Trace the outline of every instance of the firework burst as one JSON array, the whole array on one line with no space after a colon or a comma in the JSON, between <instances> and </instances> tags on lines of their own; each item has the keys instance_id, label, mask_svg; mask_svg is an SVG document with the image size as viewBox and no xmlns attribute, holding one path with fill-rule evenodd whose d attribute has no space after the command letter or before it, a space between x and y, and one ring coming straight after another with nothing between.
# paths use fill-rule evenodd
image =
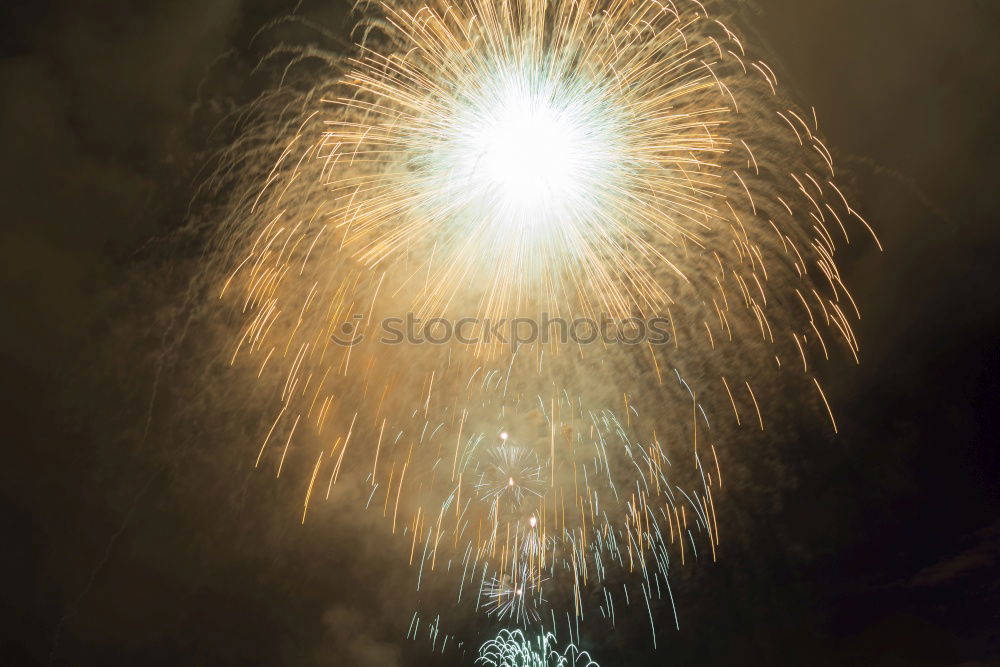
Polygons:
<instances>
[{"instance_id":1,"label":"firework burst","mask_svg":"<svg viewBox=\"0 0 1000 667\"><path fill-rule=\"evenodd\" d=\"M733 424L764 427L770 398L780 384L802 388L822 415L834 419L813 368L840 348L856 361L858 347L850 325L860 316L833 260L839 245L849 242L848 229L868 227L844 197L813 113L792 108L778 95L776 75L699 2L490 0L400 2L365 3L355 55L347 60L314 51L298 55L320 58L323 76L298 85L290 74L281 88L261 98L250 116L258 118L225 155L215 183L232 194L208 276L227 300L238 331L227 356L272 392L274 407L254 464L303 478L303 515L344 476L364 488L368 503L409 546L418 582L437 573L479 592L477 606L496 617L530 623L559 603L579 619L589 605L614 620L614 597L601 586L620 577L639 579L632 595L652 613L651 600L672 597L667 579L670 564L717 552L722 472L716 447ZM488 320L519 317L661 317L669 323L670 345L499 344L383 345L378 326L403 313L472 321L468 335L482 334Z\"/></svg>"},{"instance_id":2,"label":"firework burst","mask_svg":"<svg viewBox=\"0 0 1000 667\"><path fill-rule=\"evenodd\" d=\"M552 633L546 633L536 637L535 641L529 641L520 630L501 630L496 638L486 641L481 647L476 664L488 667L599 667L598 663L594 662L586 651L582 651L573 644L569 644L561 651L555 648L557 639Z\"/></svg>"},{"instance_id":3,"label":"firework burst","mask_svg":"<svg viewBox=\"0 0 1000 667\"><path fill-rule=\"evenodd\" d=\"M528 502L537 502L543 495L546 489L546 481L543 475L543 468L535 452L508 442L508 435L505 431L501 436L503 443L495 447L488 455L489 461L481 466L480 476L475 485L478 497L482 500L492 504L496 512L504 513L519 510Z\"/></svg>"}]
</instances>

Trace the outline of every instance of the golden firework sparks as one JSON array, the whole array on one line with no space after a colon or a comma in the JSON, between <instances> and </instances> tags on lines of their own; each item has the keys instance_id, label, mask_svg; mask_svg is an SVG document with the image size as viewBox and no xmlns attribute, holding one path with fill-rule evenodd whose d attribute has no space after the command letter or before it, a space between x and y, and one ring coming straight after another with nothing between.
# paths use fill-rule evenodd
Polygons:
<instances>
[{"instance_id":1,"label":"golden firework sparks","mask_svg":"<svg viewBox=\"0 0 1000 667\"><path fill-rule=\"evenodd\" d=\"M254 110L260 121L230 149L219 181L237 183L226 223L219 235L225 270L210 269L240 324L229 356L274 392L275 414L257 452L256 465L303 475L302 519L346 475L367 489L367 501L408 544L419 581L444 569L464 587L479 588L480 607L521 620L535 618L549 591L570 591L570 609L578 619L593 602L589 586L613 578L609 570L638 574L634 600L671 596L666 580L671 560L717 555L722 475L716 449L726 431L717 424L724 414L764 429L778 382L798 382L832 420L833 414L813 366L840 345L857 361L858 346L850 324L860 316L834 262L838 244L849 243L848 227L871 231L845 197L814 116L784 102L773 72L699 2L487 0L410 2L370 2L355 55L344 62L327 53L328 77L297 87L291 83L263 98ZM386 345L377 339L387 319L404 313L472 322L466 334L481 339L490 321L549 317L663 318L672 337L668 346L533 341L516 347L492 341ZM607 593L595 602L605 617L614 618L613 600Z\"/></svg>"}]
</instances>

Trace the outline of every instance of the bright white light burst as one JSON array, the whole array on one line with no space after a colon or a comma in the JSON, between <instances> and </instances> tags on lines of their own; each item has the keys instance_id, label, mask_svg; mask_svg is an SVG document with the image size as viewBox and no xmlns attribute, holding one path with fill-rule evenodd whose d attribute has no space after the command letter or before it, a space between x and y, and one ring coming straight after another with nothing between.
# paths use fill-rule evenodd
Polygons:
<instances>
[{"instance_id":1,"label":"bright white light burst","mask_svg":"<svg viewBox=\"0 0 1000 667\"><path fill-rule=\"evenodd\" d=\"M619 158L613 148L615 136L607 115L603 113L593 90L582 90L522 72L517 75L493 78L468 98L461 98L453 113L454 131L437 151L436 168L450 171L442 181L446 195L464 200L463 218L475 225L478 219L489 219L502 228L494 231L513 234L518 241L538 240L544 236L567 236L564 227L600 214L598 197L593 196L612 180Z\"/></svg>"}]
</instances>

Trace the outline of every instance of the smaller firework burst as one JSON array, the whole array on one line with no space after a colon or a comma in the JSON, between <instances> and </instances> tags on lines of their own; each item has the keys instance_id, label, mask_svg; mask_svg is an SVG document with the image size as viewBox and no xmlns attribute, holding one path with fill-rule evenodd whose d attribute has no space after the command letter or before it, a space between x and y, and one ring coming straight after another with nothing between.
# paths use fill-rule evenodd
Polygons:
<instances>
[{"instance_id":1,"label":"smaller firework burst","mask_svg":"<svg viewBox=\"0 0 1000 667\"><path fill-rule=\"evenodd\" d=\"M546 488L546 481L543 475L544 468L535 452L528 448L512 443L505 432L501 434L501 443L489 451L476 485L476 490L480 499L493 505L491 512L509 513L521 511L542 497Z\"/></svg>"},{"instance_id":2,"label":"smaller firework burst","mask_svg":"<svg viewBox=\"0 0 1000 667\"><path fill-rule=\"evenodd\" d=\"M540 609L547 601L542 595L542 584L547 578L542 577L536 569L524 564L513 573L507 572L500 573L482 584L480 609L500 620L508 619L517 623L536 622L540 619Z\"/></svg>"},{"instance_id":3,"label":"smaller firework burst","mask_svg":"<svg viewBox=\"0 0 1000 667\"><path fill-rule=\"evenodd\" d=\"M489 640L482 645L475 664L490 667L599 667L598 663L592 660L588 653L579 649L575 644L570 643L561 652L556 649L556 636L550 632L540 635L532 642L519 630L510 631L505 629L499 632L496 638Z\"/></svg>"}]
</instances>

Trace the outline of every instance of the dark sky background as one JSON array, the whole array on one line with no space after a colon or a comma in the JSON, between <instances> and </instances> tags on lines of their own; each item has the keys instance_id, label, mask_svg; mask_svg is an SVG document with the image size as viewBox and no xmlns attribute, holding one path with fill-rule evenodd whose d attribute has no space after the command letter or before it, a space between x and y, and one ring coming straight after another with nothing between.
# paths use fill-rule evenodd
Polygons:
<instances>
[{"instance_id":1,"label":"dark sky background","mask_svg":"<svg viewBox=\"0 0 1000 667\"><path fill-rule=\"evenodd\" d=\"M0 251L3 454L0 460L0 665L381 665L472 664L404 640L413 582L391 545L379 544L362 516L329 514L299 527L282 485L254 475L246 452L259 427L218 412L202 381L197 342L174 345L186 324L184 288L199 254L197 235L184 232L198 169L221 140L212 127L255 89L250 69L262 54L257 29L295 6L278 0L175 0L160 2L69 0L62 2L5 2L0 10L0 203ZM757 0L746 5L750 42L763 49L787 90L818 109L821 127L861 210L880 233L886 252L855 242L840 261L865 317L857 328L863 365L837 369L829 390L842 427L839 438L811 437L805 426L796 441L775 445L787 463L784 476L735 493L753 542L725 549L718 564L678 576L681 632L669 631L669 611L660 608L660 649L652 654L645 629L584 638L602 665L1000 665L1000 456L996 425L1000 379L1000 226L998 222L1000 3L989 0ZM305 3L303 12L342 35L347 7L334 1ZM297 29L288 39L311 35L327 47L339 39ZM265 33L270 45L287 37L280 25Z\"/></svg>"}]
</instances>

